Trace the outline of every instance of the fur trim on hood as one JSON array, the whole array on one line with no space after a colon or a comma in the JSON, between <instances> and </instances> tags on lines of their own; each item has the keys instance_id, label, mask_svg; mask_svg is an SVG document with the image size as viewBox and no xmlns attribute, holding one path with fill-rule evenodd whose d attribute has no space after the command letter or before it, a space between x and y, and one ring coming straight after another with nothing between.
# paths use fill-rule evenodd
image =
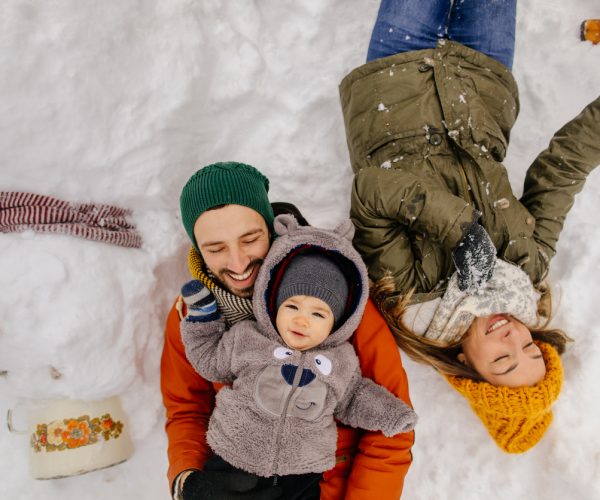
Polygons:
<instances>
[{"instance_id":1,"label":"fur trim on hood","mask_svg":"<svg viewBox=\"0 0 600 500\"><path fill-rule=\"evenodd\" d=\"M274 227L276 237L257 277L254 288L253 306L255 318L264 334L273 339L280 339L274 324L276 314L275 299L277 288L290 259L300 254L317 253L326 255L339 265L348 281L349 291L346 311L339 325L320 346L324 348L333 347L349 339L360 323L368 297L368 279L366 267L358 253L352 245L354 227L350 220L346 220L332 230L327 230L304 226L300 226L291 214L283 214L275 218Z\"/></svg>"}]
</instances>

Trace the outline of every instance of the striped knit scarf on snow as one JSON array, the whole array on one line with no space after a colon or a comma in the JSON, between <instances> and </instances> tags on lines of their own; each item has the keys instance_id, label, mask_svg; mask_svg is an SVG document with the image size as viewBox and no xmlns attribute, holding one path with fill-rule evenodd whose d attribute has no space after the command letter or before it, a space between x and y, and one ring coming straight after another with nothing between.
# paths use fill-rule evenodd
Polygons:
<instances>
[{"instance_id":1,"label":"striped knit scarf on snow","mask_svg":"<svg viewBox=\"0 0 600 500\"><path fill-rule=\"evenodd\" d=\"M133 225L125 219L132 212L111 205L74 203L43 195L21 192L0 192L0 231L5 233L32 230L36 232L68 234L88 239L126 247L139 248L142 244L142 238Z\"/></svg>"},{"instance_id":2,"label":"striped knit scarf on snow","mask_svg":"<svg viewBox=\"0 0 600 500\"><path fill-rule=\"evenodd\" d=\"M219 310L223 315L227 324L231 325L243 320L254 319L251 299L240 297L224 289L215 282L214 277L210 271L205 271L205 267L202 258L195 248L191 247L189 252L188 261L189 270L193 278L198 279L214 294Z\"/></svg>"}]
</instances>

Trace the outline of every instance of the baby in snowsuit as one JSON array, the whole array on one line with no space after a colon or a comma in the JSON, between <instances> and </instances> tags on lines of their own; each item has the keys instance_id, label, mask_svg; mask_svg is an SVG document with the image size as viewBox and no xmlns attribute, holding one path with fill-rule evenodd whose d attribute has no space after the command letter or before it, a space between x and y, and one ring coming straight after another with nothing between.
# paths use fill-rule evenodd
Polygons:
<instances>
[{"instance_id":1,"label":"baby in snowsuit","mask_svg":"<svg viewBox=\"0 0 600 500\"><path fill-rule=\"evenodd\" d=\"M274 225L277 236L259 272L254 288L253 309L256 320L237 323L228 330L209 291L197 280L183 286L182 293L188 306L188 315L182 325L182 336L189 361L200 374L208 380L232 382L231 387L223 387L216 396L216 407L210 419L207 440L215 454L234 467L264 477L320 473L334 467L337 434L334 417L344 424L373 431L381 430L387 437L412 430L417 420L416 414L408 405L371 380L362 377L357 356L348 340L358 326L368 297L367 271L359 255L352 246L353 226L348 220L332 231L299 226L291 215L283 215L276 218Z\"/></svg>"}]
</instances>

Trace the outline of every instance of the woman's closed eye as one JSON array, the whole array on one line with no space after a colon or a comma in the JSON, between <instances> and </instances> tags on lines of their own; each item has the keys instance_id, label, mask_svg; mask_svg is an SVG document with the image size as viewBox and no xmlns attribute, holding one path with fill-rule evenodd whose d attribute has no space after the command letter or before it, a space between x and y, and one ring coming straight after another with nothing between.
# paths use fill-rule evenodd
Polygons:
<instances>
[{"instance_id":1,"label":"woman's closed eye","mask_svg":"<svg viewBox=\"0 0 600 500\"><path fill-rule=\"evenodd\" d=\"M533 352L537 352L537 346L531 341L522 347L523 351L527 354L529 354ZM504 354L497 357L493 360L493 364L494 363L501 361L510 359L511 355L509 354Z\"/></svg>"},{"instance_id":2,"label":"woman's closed eye","mask_svg":"<svg viewBox=\"0 0 600 500\"><path fill-rule=\"evenodd\" d=\"M543 358L540 348L535 344L535 343L531 342L529 343L523 347L523 351L532 359L538 359Z\"/></svg>"}]
</instances>

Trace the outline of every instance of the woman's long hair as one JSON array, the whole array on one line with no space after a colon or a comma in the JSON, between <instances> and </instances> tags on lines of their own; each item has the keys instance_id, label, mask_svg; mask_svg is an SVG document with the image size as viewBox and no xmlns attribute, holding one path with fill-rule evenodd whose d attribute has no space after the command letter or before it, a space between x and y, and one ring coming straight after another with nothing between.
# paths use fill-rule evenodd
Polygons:
<instances>
[{"instance_id":1,"label":"woman's long hair","mask_svg":"<svg viewBox=\"0 0 600 500\"><path fill-rule=\"evenodd\" d=\"M403 323L402 319L414 293L414 288L402 296L390 295L395 292L392 276L385 276L372 285L371 296L380 309L395 338L397 345L416 362L429 365L444 374L465 377L480 381L484 379L474 369L458 360L458 356L462 351L462 342L466 338L466 334L455 343L449 344L425 338L416 334ZM543 319L543 325L531 330L533 339L549 343L562 355L567 342L572 341L561 329L547 328L552 316L552 301L550 288L545 282L536 287L541 294L538 304L538 317Z\"/></svg>"}]
</instances>

